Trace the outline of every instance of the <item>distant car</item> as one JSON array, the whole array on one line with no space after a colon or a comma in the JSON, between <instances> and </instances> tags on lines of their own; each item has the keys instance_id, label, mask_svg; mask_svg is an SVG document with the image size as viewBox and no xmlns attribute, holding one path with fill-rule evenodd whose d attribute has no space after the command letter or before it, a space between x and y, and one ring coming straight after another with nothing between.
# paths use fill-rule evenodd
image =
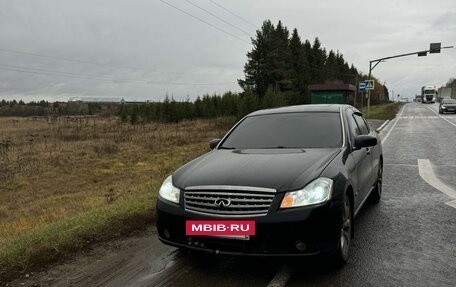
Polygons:
<instances>
[{"instance_id":1,"label":"distant car","mask_svg":"<svg viewBox=\"0 0 456 287\"><path fill-rule=\"evenodd\" d=\"M446 112L451 112L456 113L456 99L451 99L445 98L447 99L443 99L441 103L439 105L439 113L442 114Z\"/></svg>"},{"instance_id":2,"label":"distant car","mask_svg":"<svg viewBox=\"0 0 456 287\"><path fill-rule=\"evenodd\" d=\"M210 142L211 151L184 165L166 179L160 189L156 207L158 237L164 244L217 254L246 255L277 255L286 256L326 254L339 264L344 264L348 258L350 244L354 234L353 220L368 198L379 203L382 192L383 157L381 144L375 131L371 130L360 112L350 105L304 105L257 111L248 115L237 123L223 139L215 139Z\"/></svg>"}]
</instances>

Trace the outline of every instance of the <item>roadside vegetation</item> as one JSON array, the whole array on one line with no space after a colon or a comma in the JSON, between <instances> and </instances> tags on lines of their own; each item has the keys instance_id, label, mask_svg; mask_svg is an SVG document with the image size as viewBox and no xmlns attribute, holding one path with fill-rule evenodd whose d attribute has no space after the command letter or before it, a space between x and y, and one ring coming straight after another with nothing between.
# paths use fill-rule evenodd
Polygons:
<instances>
[{"instance_id":1,"label":"roadside vegetation","mask_svg":"<svg viewBox=\"0 0 456 287\"><path fill-rule=\"evenodd\" d=\"M404 103L398 102L391 102L384 104L380 105L376 105L370 106L369 116L367 116L367 107L363 107L362 112L364 116L368 119L386 120L390 120L394 119L394 118Z\"/></svg>"},{"instance_id":2,"label":"roadside vegetation","mask_svg":"<svg viewBox=\"0 0 456 287\"><path fill-rule=\"evenodd\" d=\"M205 120L184 121L172 124L154 123L135 125L121 123L117 118L77 117L63 117L51 122L48 118L0 118L0 271L0 282L18 272L24 272L50 262L63 258L69 253L96 241L114 238L149 226L153 223L156 192L165 177L182 164L207 151L209 139L222 136L236 119L228 117Z\"/></svg>"}]
</instances>

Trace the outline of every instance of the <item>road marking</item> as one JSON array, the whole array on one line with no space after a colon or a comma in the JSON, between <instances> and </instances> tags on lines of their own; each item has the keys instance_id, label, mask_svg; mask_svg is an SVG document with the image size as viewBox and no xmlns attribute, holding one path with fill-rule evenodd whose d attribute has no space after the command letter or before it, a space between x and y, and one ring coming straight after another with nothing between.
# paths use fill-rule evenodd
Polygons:
<instances>
[{"instance_id":1,"label":"road marking","mask_svg":"<svg viewBox=\"0 0 456 287\"><path fill-rule=\"evenodd\" d=\"M415 164L410 164L394 163L384 163L385 166L397 166L412 167L416 167L419 165Z\"/></svg>"},{"instance_id":2,"label":"road marking","mask_svg":"<svg viewBox=\"0 0 456 287\"><path fill-rule=\"evenodd\" d=\"M404 105L401 109L400 113L399 114L396 118L396 120L391 128L386 135L382 140L382 144L384 144L384 143L389 136L399 120L400 116L401 117L406 105Z\"/></svg>"},{"instance_id":3,"label":"road marking","mask_svg":"<svg viewBox=\"0 0 456 287\"><path fill-rule=\"evenodd\" d=\"M437 115L439 117L443 119L452 125L456 127L456 124L452 122L445 117L444 117L436 112L432 109L429 107L427 107L427 108Z\"/></svg>"},{"instance_id":4,"label":"road marking","mask_svg":"<svg viewBox=\"0 0 456 287\"><path fill-rule=\"evenodd\" d=\"M283 265L282 267L270 282L267 286L268 287L281 287L285 286L288 281L293 273L294 270L295 269L290 266L286 265Z\"/></svg>"},{"instance_id":5,"label":"road marking","mask_svg":"<svg viewBox=\"0 0 456 287\"><path fill-rule=\"evenodd\" d=\"M380 127L376 129L376 132L380 132L390 121L391 120L386 120Z\"/></svg>"},{"instance_id":6,"label":"road marking","mask_svg":"<svg viewBox=\"0 0 456 287\"><path fill-rule=\"evenodd\" d=\"M456 208L456 200L452 200L454 201L447 202L446 204L454 208Z\"/></svg>"},{"instance_id":7,"label":"road marking","mask_svg":"<svg viewBox=\"0 0 456 287\"><path fill-rule=\"evenodd\" d=\"M435 175L430 162L429 159L418 159L418 163L419 173L422 179L430 185L436 189L447 195L453 199L452 201L445 203L452 207L456 208L456 191L438 179Z\"/></svg>"},{"instance_id":8,"label":"road marking","mask_svg":"<svg viewBox=\"0 0 456 287\"><path fill-rule=\"evenodd\" d=\"M437 116L401 116L402 119L439 119L439 117Z\"/></svg>"}]
</instances>

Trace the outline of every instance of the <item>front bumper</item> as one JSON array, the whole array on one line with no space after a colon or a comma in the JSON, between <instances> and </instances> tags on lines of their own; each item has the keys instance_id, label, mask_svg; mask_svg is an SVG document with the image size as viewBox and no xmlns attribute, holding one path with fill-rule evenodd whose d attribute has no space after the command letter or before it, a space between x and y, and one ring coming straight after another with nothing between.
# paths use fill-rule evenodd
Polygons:
<instances>
[{"instance_id":1,"label":"front bumper","mask_svg":"<svg viewBox=\"0 0 456 287\"><path fill-rule=\"evenodd\" d=\"M440 107L443 112L456 112L456 106L454 106L450 105L452 106L447 106L443 107L443 106Z\"/></svg>"},{"instance_id":2,"label":"front bumper","mask_svg":"<svg viewBox=\"0 0 456 287\"><path fill-rule=\"evenodd\" d=\"M229 220L235 220L240 218L220 217L215 217L197 214L184 210L183 206L179 206L158 200L157 205L157 227L159 238L163 243L174 246L217 254L267 256L301 256L331 253L335 251L338 245L342 221L342 204L335 202L328 202L323 204L307 207L302 207L285 210L272 210L274 205L270 209L269 213L265 216L242 218L256 221L256 234L247 240L231 239L203 236L186 236L185 231L185 220Z\"/></svg>"}]
</instances>

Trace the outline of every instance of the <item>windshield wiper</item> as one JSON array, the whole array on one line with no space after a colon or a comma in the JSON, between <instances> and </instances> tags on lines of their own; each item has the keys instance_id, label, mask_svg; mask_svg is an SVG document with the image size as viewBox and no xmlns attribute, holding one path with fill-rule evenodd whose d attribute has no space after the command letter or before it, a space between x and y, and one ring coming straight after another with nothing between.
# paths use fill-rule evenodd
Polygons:
<instances>
[{"instance_id":1,"label":"windshield wiper","mask_svg":"<svg viewBox=\"0 0 456 287\"><path fill-rule=\"evenodd\" d=\"M232 147L228 147L222 146L218 148L220 149L233 150L238 148Z\"/></svg>"}]
</instances>

